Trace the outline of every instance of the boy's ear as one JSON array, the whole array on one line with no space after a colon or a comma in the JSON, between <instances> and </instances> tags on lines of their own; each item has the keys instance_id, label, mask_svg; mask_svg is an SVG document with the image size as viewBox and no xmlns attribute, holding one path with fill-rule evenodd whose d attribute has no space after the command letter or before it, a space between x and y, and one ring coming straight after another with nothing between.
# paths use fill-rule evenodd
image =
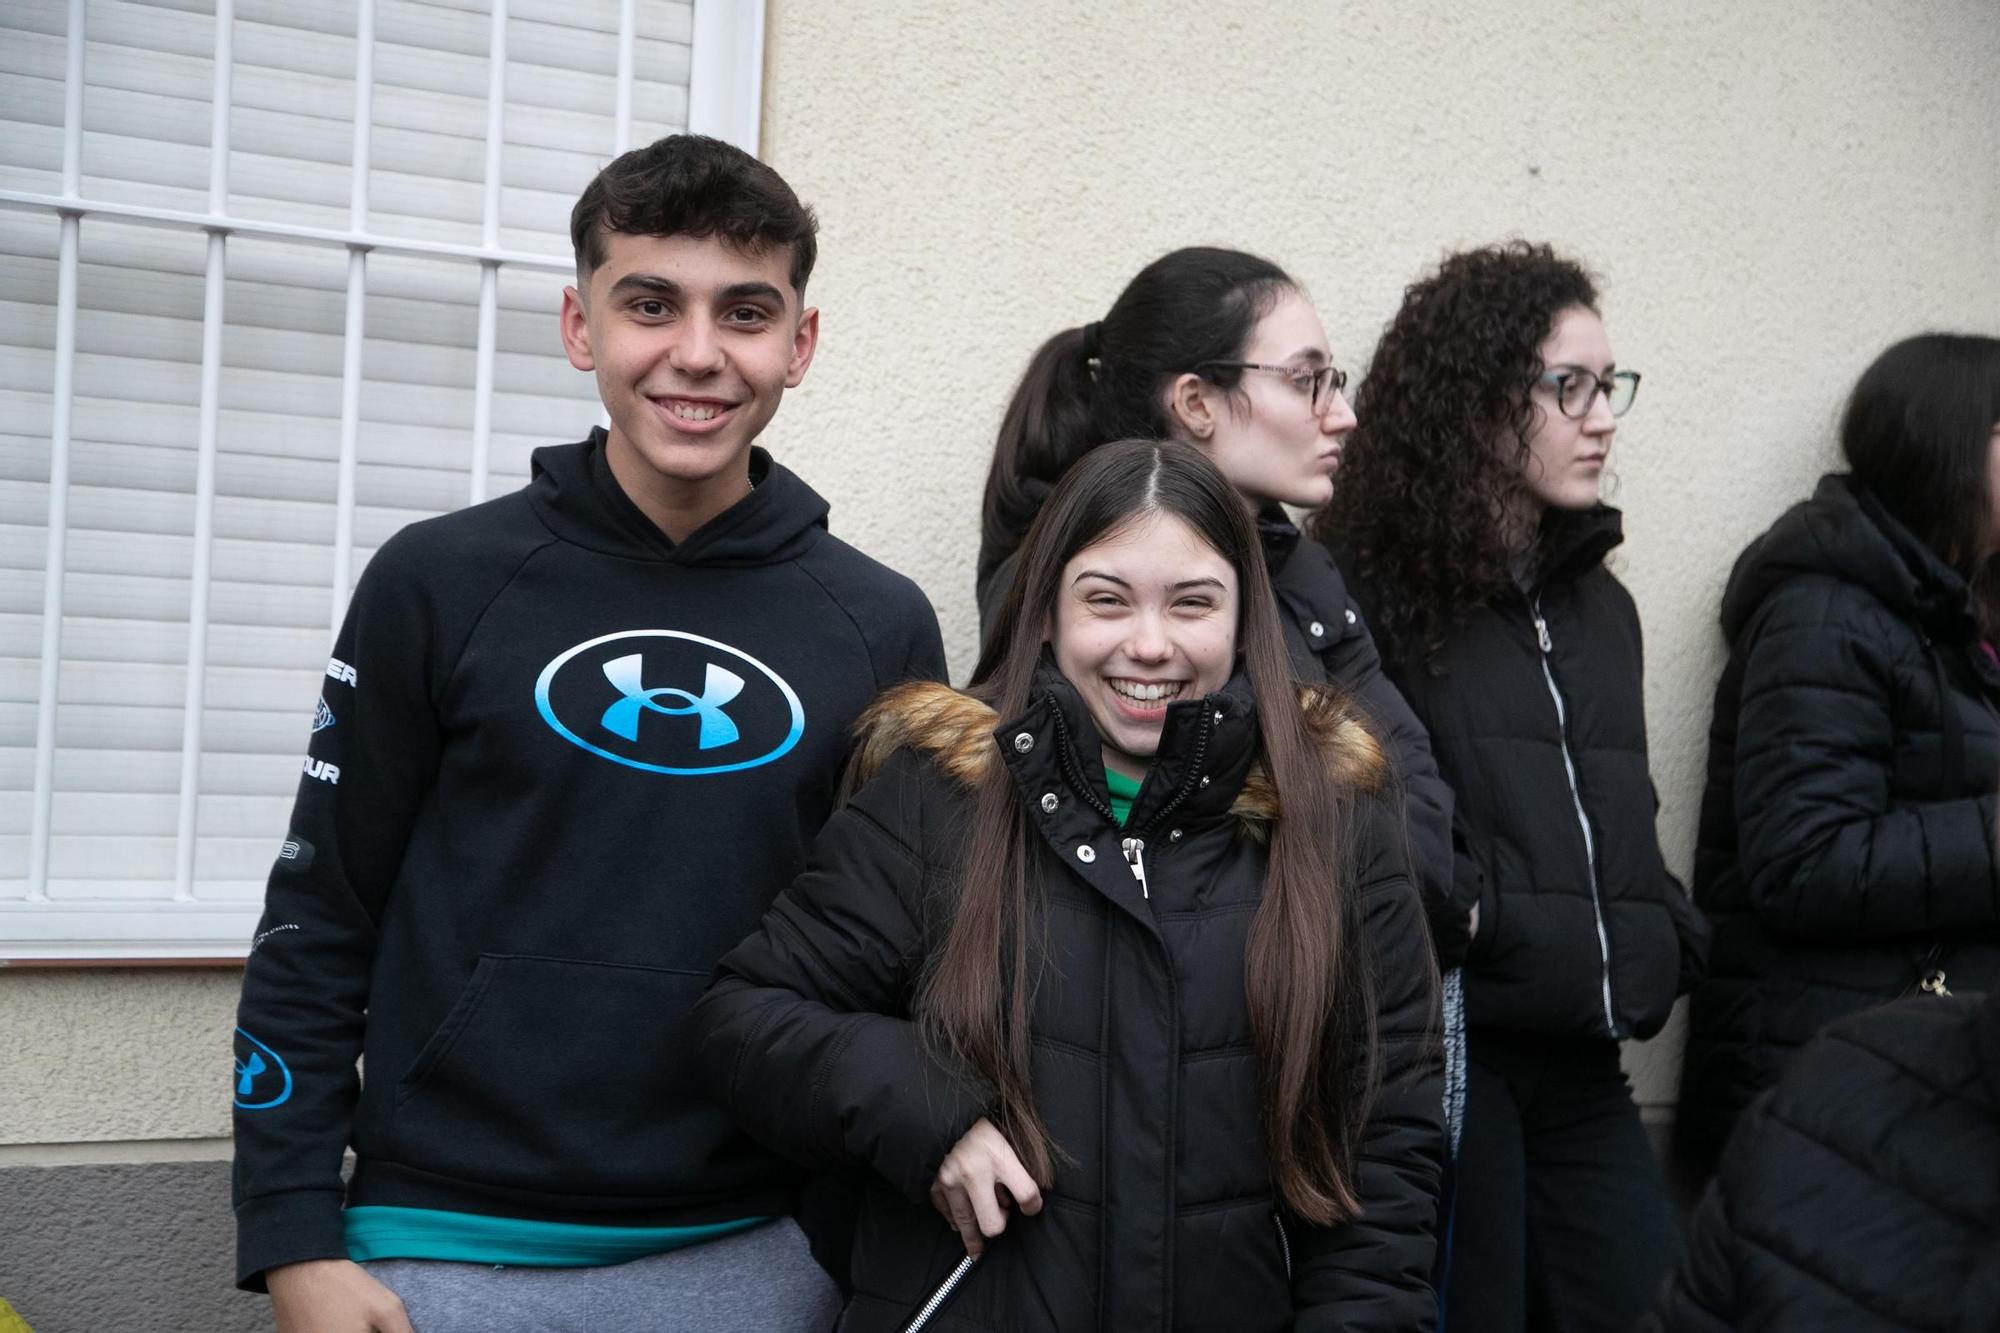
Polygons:
<instances>
[{"instance_id":1,"label":"boy's ear","mask_svg":"<svg viewBox=\"0 0 2000 1333\"><path fill-rule=\"evenodd\" d=\"M594 359L591 349L587 315L582 294L576 286L565 286L563 293L560 314L560 336L570 364L579 371L594 371Z\"/></svg>"},{"instance_id":2,"label":"boy's ear","mask_svg":"<svg viewBox=\"0 0 2000 1333\"><path fill-rule=\"evenodd\" d=\"M814 307L805 309L801 314L794 336L785 382L787 388L797 387L804 377L814 357L819 333L819 311Z\"/></svg>"},{"instance_id":3,"label":"boy's ear","mask_svg":"<svg viewBox=\"0 0 2000 1333\"><path fill-rule=\"evenodd\" d=\"M1167 390L1167 413L1170 421L1190 440L1197 443L1206 443L1214 434L1217 423L1208 398L1207 385L1200 377L1192 373L1183 373L1174 380Z\"/></svg>"}]
</instances>

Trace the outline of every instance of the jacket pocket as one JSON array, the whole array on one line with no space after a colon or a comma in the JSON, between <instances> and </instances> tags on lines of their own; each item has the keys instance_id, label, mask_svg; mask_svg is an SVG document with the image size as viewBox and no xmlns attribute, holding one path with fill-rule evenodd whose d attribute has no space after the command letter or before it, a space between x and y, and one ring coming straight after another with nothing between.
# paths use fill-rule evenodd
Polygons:
<instances>
[{"instance_id":1,"label":"jacket pocket","mask_svg":"<svg viewBox=\"0 0 2000 1333\"><path fill-rule=\"evenodd\" d=\"M463 992L394 1090L393 1155L408 1165L451 1177L515 1189L575 1196L656 1197L722 1185L713 1171L736 1137L725 1116L708 1102L695 1071L688 1013L707 983L706 973L521 955L482 955Z\"/></svg>"}]
</instances>

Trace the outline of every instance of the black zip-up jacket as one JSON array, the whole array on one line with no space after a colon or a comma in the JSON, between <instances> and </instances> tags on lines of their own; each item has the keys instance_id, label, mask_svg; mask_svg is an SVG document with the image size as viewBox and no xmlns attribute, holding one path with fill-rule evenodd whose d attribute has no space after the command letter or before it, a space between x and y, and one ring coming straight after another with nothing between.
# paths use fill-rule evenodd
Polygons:
<instances>
[{"instance_id":1,"label":"black zip-up jacket","mask_svg":"<svg viewBox=\"0 0 2000 1333\"><path fill-rule=\"evenodd\" d=\"M1439 775L1426 732L1399 691L1387 676L1359 605L1350 595L1338 565L1320 544L1308 541L1275 505L1259 516L1259 533L1294 671L1302 682L1331 684L1350 694L1385 746L1402 796L1411 858L1441 966L1454 967L1463 959L1472 899L1470 890L1454 888L1451 836L1452 791ZM982 549L977 590L982 640L997 618L1018 562L1018 551L1001 556Z\"/></svg>"},{"instance_id":2,"label":"black zip-up jacket","mask_svg":"<svg viewBox=\"0 0 2000 1333\"><path fill-rule=\"evenodd\" d=\"M1241 678L1211 697L1170 705L1160 750L1123 829L1111 820L1096 735L1075 692L1047 666L1028 712L998 728L991 709L941 687L911 687L874 712L857 761L882 767L824 830L809 873L778 901L761 930L728 956L697 1012L706 1063L722 1100L758 1138L814 1168L865 1173L844 1331L900 1330L964 1254L958 1237L933 1209L927 1193L945 1153L994 1102L983 1081L930 1053L911 1018L911 998L961 869L972 799L964 784L1005 762L1036 844L1030 871L1047 914L1046 963L1032 1003L1033 1082L1039 1110L1063 1154L1040 1215L1015 1217L929 1329L1040 1330L1414 1330L1429 1327L1435 1303L1427 1283L1441 1154L1440 1058L1431 1026L1437 983L1421 914L1386 806L1360 795L1351 804L1358 863L1350 921L1372 966L1385 1081L1368 1121L1357 1164L1361 1219L1336 1229L1307 1228L1279 1205L1264 1144L1244 984L1247 929L1261 892L1268 825L1280 800L1256 764L1256 716ZM1329 766L1351 786L1380 776L1376 743L1329 698L1313 714ZM1136 837L1144 887L1122 846Z\"/></svg>"},{"instance_id":3,"label":"black zip-up jacket","mask_svg":"<svg viewBox=\"0 0 2000 1333\"><path fill-rule=\"evenodd\" d=\"M1602 505L1583 514L1551 513L1543 526L1533 584L1471 612L1430 664L1390 661L1388 668L1429 735L1439 769L1454 794L1455 889L1476 895L1481 917L1465 964L1467 1026L1566 1036L1648 1037L1661 1028L1677 995L1693 983L1706 952L1708 928L1662 860L1655 825L1657 801L1648 768L1641 627L1631 596L1602 562L1623 537L1619 512Z\"/></svg>"},{"instance_id":4,"label":"black zip-up jacket","mask_svg":"<svg viewBox=\"0 0 2000 1333\"><path fill-rule=\"evenodd\" d=\"M698 1089L686 1016L718 958L753 929L775 895L803 868L808 844L830 812L853 721L882 688L945 668L935 617L917 587L827 534L825 501L756 450L752 493L676 546L646 519L611 478L600 431L583 443L537 451L532 482L516 494L403 529L369 562L329 663L296 805L246 972L236 1041L235 1184L240 1282L255 1287L272 1265L343 1255L341 1155L351 1143L358 1161L344 1201L594 1224L685 1225L785 1211L797 1170L742 1136Z\"/></svg>"},{"instance_id":5,"label":"black zip-up jacket","mask_svg":"<svg viewBox=\"0 0 2000 1333\"><path fill-rule=\"evenodd\" d=\"M1641 1333L1910 1333L1991 1333L2000 1327L2000 996L1919 997L1844 1018L1800 1050L1773 1091L1748 1110L1693 1221L1686 1260Z\"/></svg>"},{"instance_id":6,"label":"black zip-up jacket","mask_svg":"<svg viewBox=\"0 0 2000 1333\"><path fill-rule=\"evenodd\" d=\"M1831 475L1743 553L1724 593L1721 620L1732 651L1715 696L1695 878L1696 898L1716 927L1710 978L1695 991L1678 1123L1684 1146L1699 1160L1713 1160L1740 1109L1773 1081L1792 1052L1832 1019L1914 991L1932 971L1952 991L1988 990L2000 983L2000 866L1995 853L1996 786L2000 786L2000 673L1981 648L1969 585L1846 475Z\"/></svg>"}]
</instances>

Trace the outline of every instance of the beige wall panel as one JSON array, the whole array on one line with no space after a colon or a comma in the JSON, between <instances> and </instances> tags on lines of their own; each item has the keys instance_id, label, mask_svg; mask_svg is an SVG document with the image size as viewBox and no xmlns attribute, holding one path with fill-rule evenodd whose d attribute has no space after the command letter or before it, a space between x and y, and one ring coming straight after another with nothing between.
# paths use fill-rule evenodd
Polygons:
<instances>
[{"instance_id":1,"label":"beige wall panel","mask_svg":"<svg viewBox=\"0 0 2000 1333\"><path fill-rule=\"evenodd\" d=\"M72 971L0 970L0 1113L0 1146L113 1141L210 1138L229 1135L231 1034L241 973L238 969L175 970L94 968Z\"/></svg>"},{"instance_id":2,"label":"beige wall panel","mask_svg":"<svg viewBox=\"0 0 2000 1333\"><path fill-rule=\"evenodd\" d=\"M1807 3L1402 0L1294 5L843 4L772 0L763 152L822 213L822 263L811 296L825 311L819 362L773 428L773 447L834 501L834 530L919 579L938 608L958 681L974 658L973 566L979 497L993 433L1013 381L1040 340L1101 314L1133 271L1169 247L1201 242L1271 255L1311 288L1342 364L1360 370L1406 284L1449 249L1516 235L1552 240L1602 275L1605 314L1619 360L1647 377L1612 455L1629 538L1616 566L1636 594L1648 636L1650 724L1669 864L1685 873L1691 856L1712 684L1722 655L1713 609L1736 552L1829 466L1839 399L1866 362L1892 339L1938 325L2000 332L2000 14L1991 1ZM1679 1030L1630 1054L1645 1100L1672 1098Z\"/></svg>"}]
</instances>

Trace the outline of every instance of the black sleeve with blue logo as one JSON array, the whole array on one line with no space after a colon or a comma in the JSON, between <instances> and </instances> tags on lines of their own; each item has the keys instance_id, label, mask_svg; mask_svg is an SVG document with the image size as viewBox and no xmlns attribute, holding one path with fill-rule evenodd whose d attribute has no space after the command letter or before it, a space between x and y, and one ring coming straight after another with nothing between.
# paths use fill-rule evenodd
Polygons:
<instances>
[{"instance_id":1,"label":"black sleeve with blue logo","mask_svg":"<svg viewBox=\"0 0 2000 1333\"><path fill-rule=\"evenodd\" d=\"M260 1290L264 1269L310 1259L344 1257L341 1169L359 1087L358 1070L380 910L398 870L412 823L433 781L441 741L429 686L434 621L392 543L372 561L358 589L321 684L293 816L268 882L265 910L248 960L235 1035L233 1196L239 1231L239 1283Z\"/></svg>"}]
</instances>

